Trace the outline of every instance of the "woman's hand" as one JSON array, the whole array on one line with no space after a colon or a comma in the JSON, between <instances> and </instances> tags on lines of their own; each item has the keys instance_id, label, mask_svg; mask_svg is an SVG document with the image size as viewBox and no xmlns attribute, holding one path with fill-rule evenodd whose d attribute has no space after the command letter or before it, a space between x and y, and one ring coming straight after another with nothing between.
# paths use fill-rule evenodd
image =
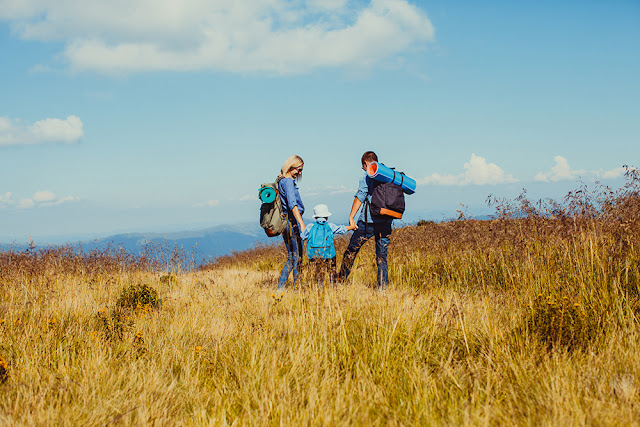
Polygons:
<instances>
[{"instance_id":1,"label":"woman's hand","mask_svg":"<svg viewBox=\"0 0 640 427\"><path fill-rule=\"evenodd\" d=\"M299 211L298 206L294 206L292 210L291 210L294 216L294 217L300 226L301 227L301 231L304 231L306 227L302 218Z\"/></svg>"}]
</instances>

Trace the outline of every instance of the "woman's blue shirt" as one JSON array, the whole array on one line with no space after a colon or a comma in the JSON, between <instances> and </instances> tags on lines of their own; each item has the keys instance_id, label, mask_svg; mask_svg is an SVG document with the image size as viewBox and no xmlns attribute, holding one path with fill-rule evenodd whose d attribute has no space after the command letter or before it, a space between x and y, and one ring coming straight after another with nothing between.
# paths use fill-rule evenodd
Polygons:
<instances>
[{"instance_id":1,"label":"woman's blue shirt","mask_svg":"<svg viewBox=\"0 0 640 427\"><path fill-rule=\"evenodd\" d=\"M282 178L279 182L279 192L281 199L284 212L290 213L293 208L297 205L300 215L302 216L305 210L304 205L300 196L297 184L294 179L290 178Z\"/></svg>"}]
</instances>

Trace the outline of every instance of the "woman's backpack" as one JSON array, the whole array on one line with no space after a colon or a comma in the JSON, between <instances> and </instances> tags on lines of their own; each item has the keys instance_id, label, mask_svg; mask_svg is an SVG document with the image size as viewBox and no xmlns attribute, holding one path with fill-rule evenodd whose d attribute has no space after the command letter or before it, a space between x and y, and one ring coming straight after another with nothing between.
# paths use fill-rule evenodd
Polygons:
<instances>
[{"instance_id":1,"label":"woman's backpack","mask_svg":"<svg viewBox=\"0 0 640 427\"><path fill-rule=\"evenodd\" d=\"M311 226L307 240L307 258L310 259L316 258L329 259L335 257L335 251L333 233L328 223L319 223L317 222Z\"/></svg>"},{"instance_id":2,"label":"woman's backpack","mask_svg":"<svg viewBox=\"0 0 640 427\"><path fill-rule=\"evenodd\" d=\"M272 237L278 236L284 231L287 226L287 215L283 211L282 204L278 188L279 182L282 178L278 177L275 182L263 184L259 191L259 197L262 202L260 210L260 224L267 236Z\"/></svg>"}]
</instances>

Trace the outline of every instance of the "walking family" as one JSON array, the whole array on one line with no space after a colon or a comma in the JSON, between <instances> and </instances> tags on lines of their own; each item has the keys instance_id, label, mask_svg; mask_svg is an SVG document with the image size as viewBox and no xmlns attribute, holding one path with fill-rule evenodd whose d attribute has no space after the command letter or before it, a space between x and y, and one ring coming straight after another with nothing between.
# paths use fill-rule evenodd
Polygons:
<instances>
[{"instance_id":1,"label":"walking family","mask_svg":"<svg viewBox=\"0 0 640 427\"><path fill-rule=\"evenodd\" d=\"M386 167L378 162L378 156L372 151L366 151L361 158L361 167L365 173L361 176L348 218L349 226L334 224L328 221L331 214L326 204L315 205L313 212L315 223L305 225L303 218L305 208L296 183L301 179L305 163L299 156L293 155L286 160L272 190L264 186L261 190L270 190L273 203L279 203L282 219L281 232L287 252L287 260L281 271L278 283L278 291L283 291L286 287L289 276L293 275L294 288L299 285L303 252L303 241L307 240L307 256L315 278L320 284L323 279L324 272L328 272L330 283L343 282L348 278L358 253L365 242L373 237L375 241L375 247L377 270L377 289L384 290L389 282L388 265L388 253L393 218L401 218L404 207L403 188L401 184L411 179ZM338 274L334 242L334 235L343 234L349 231L353 231ZM390 172L384 181L373 179L371 171L377 172L379 167ZM264 224L263 219L263 226L268 234L273 233ZM404 192L412 193L415 189L415 183L413 189Z\"/></svg>"}]
</instances>

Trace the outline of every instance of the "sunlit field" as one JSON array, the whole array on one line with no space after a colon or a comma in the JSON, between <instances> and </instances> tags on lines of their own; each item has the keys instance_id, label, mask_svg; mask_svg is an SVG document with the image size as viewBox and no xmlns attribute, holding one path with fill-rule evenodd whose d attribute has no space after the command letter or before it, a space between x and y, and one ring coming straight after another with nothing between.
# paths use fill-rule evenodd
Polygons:
<instances>
[{"instance_id":1,"label":"sunlit field","mask_svg":"<svg viewBox=\"0 0 640 427\"><path fill-rule=\"evenodd\" d=\"M307 276L298 290L289 288L281 299L274 296L279 271L285 257L283 245L261 247L218 259L215 263L189 271L113 251L79 254L63 247L0 253L0 425L71 425L378 424L633 425L640 419L640 247L640 188L637 171L629 169L626 187L616 191L579 189L560 202L531 202L524 196L514 201L492 200L497 218L488 222L464 219L440 223L424 222L394 230L390 252L390 287L382 293L375 290L375 264L372 241L366 244L347 283L317 288ZM347 241L338 240L338 263Z\"/></svg>"}]
</instances>

